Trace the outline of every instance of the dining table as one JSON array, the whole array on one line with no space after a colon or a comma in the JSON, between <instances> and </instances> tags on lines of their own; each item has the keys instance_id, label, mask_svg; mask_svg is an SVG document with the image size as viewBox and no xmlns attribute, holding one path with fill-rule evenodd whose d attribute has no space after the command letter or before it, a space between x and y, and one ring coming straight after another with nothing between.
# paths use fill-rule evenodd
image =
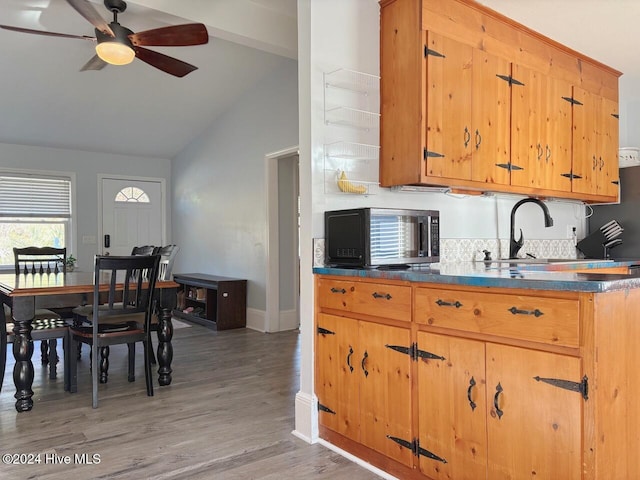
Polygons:
<instances>
[{"instance_id":1,"label":"dining table","mask_svg":"<svg viewBox=\"0 0 640 480\"><path fill-rule=\"evenodd\" d=\"M94 290L94 272L73 271L65 273L0 273L0 303L8 305L11 309L14 327L13 353L15 360L13 375L16 390L15 397L15 407L18 412L30 411L33 407L33 391L34 367L32 362L33 346L31 323L35 315L36 309L43 308L53 309L60 308L68 308L91 303ZM158 319L159 323L157 331L158 345L157 349L158 381L160 386L171 385L173 350L172 343L173 329L171 314L177 303L177 292L179 285L172 280L157 280L154 296L158 310ZM0 328L1 340L6 343L6 322L1 322ZM115 288L122 289L125 281L121 281ZM108 283L103 286L106 292L109 287Z\"/></svg>"}]
</instances>

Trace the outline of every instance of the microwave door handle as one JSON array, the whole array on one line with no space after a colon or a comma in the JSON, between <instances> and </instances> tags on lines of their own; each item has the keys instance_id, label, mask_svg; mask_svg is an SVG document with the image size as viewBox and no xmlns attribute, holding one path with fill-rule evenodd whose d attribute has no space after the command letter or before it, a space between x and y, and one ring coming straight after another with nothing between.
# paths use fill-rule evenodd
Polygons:
<instances>
[{"instance_id":1,"label":"microwave door handle","mask_svg":"<svg viewBox=\"0 0 640 480\"><path fill-rule=\"evenodd\" d=\"M424 230L426 225L428 225L425 221L425 217L419 217L418 222L418 255L419 257L421 253L425 251L425 246L424 242L425 238L425 234Z\"/></svg>"}]
</instances>

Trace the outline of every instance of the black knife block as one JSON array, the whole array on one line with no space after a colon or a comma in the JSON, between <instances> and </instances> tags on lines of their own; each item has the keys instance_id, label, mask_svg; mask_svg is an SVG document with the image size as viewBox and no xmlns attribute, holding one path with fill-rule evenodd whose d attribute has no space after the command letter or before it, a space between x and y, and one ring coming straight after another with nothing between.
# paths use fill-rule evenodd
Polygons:
<instances>
[{"instance_id":1,"label":"black knife block","mask_svg":"<svg viewBox=\"0 0 640 480\"><path fill-rule=\"evenodd\" d=\"M603 259L605 258L605 250L604 244L608 241L603 232L599 230L597 230L577 243L576 247L584 254L586 258Z\"/></svg>"}]
</instances>

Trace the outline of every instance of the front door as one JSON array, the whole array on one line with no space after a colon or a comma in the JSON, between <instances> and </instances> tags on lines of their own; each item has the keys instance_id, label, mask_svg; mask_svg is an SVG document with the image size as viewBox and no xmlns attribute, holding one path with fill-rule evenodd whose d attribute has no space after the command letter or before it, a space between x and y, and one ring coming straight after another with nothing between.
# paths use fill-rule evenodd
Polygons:
<instances>
[{"instance_id":1,"label":"front door","mask_svg":"<svg viewBox=\"0 0 640 480\"><path fill-rule=\"evenodd\" d=\"M161 181L114 178L101 178L102 192L102 227L101 250L103 255L130 255L133 246L148 245L159 246L163 244L164 221L163 196L163 190Z\"/></svg>"}]
</instances>

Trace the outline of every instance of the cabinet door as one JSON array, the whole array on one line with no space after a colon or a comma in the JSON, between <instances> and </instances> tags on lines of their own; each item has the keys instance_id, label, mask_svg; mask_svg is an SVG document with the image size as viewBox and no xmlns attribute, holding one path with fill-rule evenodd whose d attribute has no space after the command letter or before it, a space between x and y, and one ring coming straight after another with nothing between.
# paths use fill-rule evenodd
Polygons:
<instances>
[{"instance_id":1,"label":"cabinet door","mask_svg":"<svg viewBox=\"0 0 640 480\"><path fill-rule=\"evenodd\" d=\"M598 160L599 174L600 178L597 184L597 193L603 195L609 196L617 198L619 191L618 187L619 177L619 160L618 156L619 142L619 126L618 103L602 97L602 123L598 133Z\"/></svg>"},{"instance_id":2,"label":"cabinet door","mask_svg":"<svg viewBox=\"0 0 640 480\"><path fill-rule=\"evenodd\" d=\"M575 86L573 96L575 101L573 125L574 130L573 137L573 172L574 176L573 183L573 191L578 193L595 194L597 190L598 172L599 167L597 142L598 130L598 118L602 115L600 97Z\"/></svg>"},{"instance_id":3,"label":"cabinet door","mask_svg":"<svg viewBox=\"0 0 640 480\"><path fill-rule=\"evenodd\" d=\"M571 179L561 174L571 172L571 105L570 100L572 92L570 84L527 68L514 64L513 69L514 84L512 88L512 163L511 184L517 186L565 191L571 191Z\"/></svg>"},{"instance_id":4,"label":"cabinet door","mask_svg":"<svg viewBox=\"0 0 640 480\"><path fill-rule=\"evenodd\" d=\"M574 106L573 172L582 178L573 179L573 191L580 193L603 195L617 198L618 192L618 137L619 133L618 108L617 102L604 98L574 86L574 98L580 102Z\"/></svg>"},{"instance_id":5,"label":"cabinet door","mask_svg":"<svg viewBox=\"0 0 640 480\"><path fill-rule=\"evenodd\" d=\"M434 480L447 479L476 480L486 477L487 460L486 437L485 354L485 346L483 342L418 332L418 349L439 358L418 358L418 390L419 446L439 458L432 458L424 453L420 455L420 471Z\"/></svg>"},{"instance_id":6,"label":"cabinet door","mask_svg":"<svg viewBox=\"0 0 640 480\"><path fill-rule=\"evenodd\" d=\"M360 411L361 443L408 466L412 465L413 456L411 451L388 438L389 436L411 441L412 437L411 421L412 417L411 404L411 357L391 347L409 347L411 342L409 329L394 327L368 322L360 321L360 346L355 366L360 382Z\"/></svg>"},{"instance_id":7,"label":"cabinet door","mask_svg":"<svg viewBox=\"0 0 640 480\"><path fill-rule=\"evenodd\" d=\"M552 380L580 382L581 378L580 360L577 358L507 346L486 344L487 403L491 411L487 422L488 440L488 478L495 480L504 479L549 478L568 480L581 478L582 436L582 405L584 401L580 393L547 383Z\"/></svg>"},{"instance_id":8,"label":"cabinet door","mask_svg":"<svg viewBox=\"0 0 640 480\"><path fill-rule=\"evenodd\" d=\"M359 442L359 383L355 360L357 354L358 324L357 320L320 313L318 316L316 334L316 379L315 384L319 405L319 424Z\"/></svg>"},{"instance_id":9,"label":"cabinet door","mask_svg":"<svg viewBox=\"0 0 640 480\"><path fill-rule=\"evenodd\" d=\"M511 73L511 63L480 50L473 49L472 98L472 129L470 137L472 156L471 180L494 184L508 185L510 181L510 171L508 167L510 156L511 89L508 80Z\"/></svg>"},{"instance_id":10,"label":"cabinet door","mask_svg":"<svg viewBox=\"0 0 640 480\"><path fill-rule=\"evenodd\" d=\"M472 138L471 111L473 48L432 32L427 32L427 54L426 59L427 79L426 86L427 90L426 101L427 120L426 125L426 175L430 176L463 179L471 179Z\"/></svg>"}]
</instances>

